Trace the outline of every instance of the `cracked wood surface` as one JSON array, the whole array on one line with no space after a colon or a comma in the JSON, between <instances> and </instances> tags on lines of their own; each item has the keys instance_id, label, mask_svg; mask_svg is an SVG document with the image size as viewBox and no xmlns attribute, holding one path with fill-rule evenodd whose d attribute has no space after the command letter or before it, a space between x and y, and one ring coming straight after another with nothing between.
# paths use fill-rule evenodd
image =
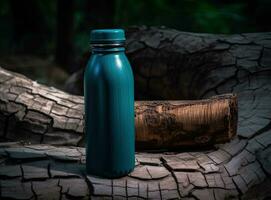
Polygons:
<instances>
[{"instance_id":1,"label":"cracked wood surface","mask_svg":"<svg viewBox=\"0 0 271 200\"><path fill-rule=\"evenodd\" d=\"M238 94L239 118L237 136L233 141L219 146L215 149L206 151L149 153L136 153L137 167L129 176L111 180L88 176L84 175L84 148L63 146L8 144L0 143L0 192L1 198L16 199L46 199L50 193L52 198L119 199L133 198L140 199L269 199L271 186L271 123L270 119L271 108L270 104L271 100L270 90L271 84L271 33L239 34L230 36L192 33L185 33L174 30L142 27L131 30L128 40L128 53L133 66L138 66L135 75L137 97L163 98L180 99L197 99L223 93L233 92ZM77 116L80 103L74 101L79 100L70 94L68 103L62 101L60 96L67 93L48 92L48 87L44 87L44 95L49 99L54 98L60 105L70 103L74 113L73 116ZM1 121L0 130L6 130L14 126L23 113L11 103L9 108L13 113L8 120ZM59 133L73 144L79 144L78 135L74 132L61 132L59 127ZM77 117L69 123L66 119L60 123L82 130L82 124L76 125L84 119ZM45 138L45 142L64 140L57 135L50 134L50 138ZM37 110L49 112L42 103L37 105L33 102L33 107ZM45 124L52 124L52 119L44 118L41 114L40 119ZM35 122L36 118L29 111L28 121ZM10 77L2 74L0 80L8 81ZM2 87L1 99L8 89ZM33 126L38 131L46 130L47 126L41 128ZM16 99L16 95L10 94L9 98ZM16 91L25 89L15 87ZM52 102L47 105L53 109ZM27 84L24 80L20 84ZM58 113L57 106L54 112ZM30 140L36 136L31 135ZM28 102L27 98L21 97ZM58 117L55 124L59 122ZM155 73L159 73L155 78Z\"/></svg>"},{"instance_id":2,"label":"cracked wood surface","mask_svg":"<svg viewBox=\"0 0 271 200\"><path fill-rule=\"evenodd\" d=\"M135 170L125 177L114 179L105 179L85 174L85 148L70 146L32 145L23 144L18 142L0 144L0 199L120 199L203 199L213 199L217 200L224 199L267 199L271 197L269 192L271 188L270 172L271 160L271 142L269 134L259 140L260 135L248 140L235 138L232 142L222 145L216 150L212 150L197 152L170 152L158 153L136 152L136 165Z\"/></svg>"},{"instance_id":3,"label":"cracked wood surface","mask_svg":"<svg viewBox=\"0 0 271 200\"><path fill-rule=\"evenodd\" d=\"M26 142L65 145L83 146L85 137L83 132L84 120L83 97L70 95L59 90L41 85L25 77L9 71L0 68L0 140L5 141L5 140L16 141L22 140ZM203 100L185 101L135 101L135 110L136 145L137 149L168 149L191 146L206 146L229 141L236 134L237 122L237 100L236 95L230 94L226 94Z\"/></svg>"},{"instance_id":4,"label":"cracked wood surface","mask_svg":"<svg viewBox=\"0 0 271 200\"><path fill-rule=\"evenodd\" d=\"M128 56L134 69L136 98L161 99L198 99L207 98L213 95L228 93L235 93L238 97L238 135L247 138L267 131L271 133L271 42L271 33L248 33L228 35L221 35L181 32L173 29L159 28L136 27L128 30L127 51Z\"/></svg>"},{"instance_id":5,"label":"cracked wood surface","mask_svg":"<svg viewBox=\"0 0 271 200\"><path fill-rule=\"evenodd\" d=\"M127 35L126 52L133 68L135 83L135 96L137 100L152 99L198 99L207 98L214 95L228 93L235 93L238 97L238 135L247 138L259 133L270 131L271 125L271 108L270 104L271 100L271 33L248 33L228 35L216 34L189 33L163 27L147 27L144 26L131 28L126 31ZM73 75L67 83L67 89L78 94L84 93L82 88L83 69L77 73ZM86 67L86 61L82 61L82 67ZM89 52L85 57L89 59Z\"/></svg>"}]
</instances>

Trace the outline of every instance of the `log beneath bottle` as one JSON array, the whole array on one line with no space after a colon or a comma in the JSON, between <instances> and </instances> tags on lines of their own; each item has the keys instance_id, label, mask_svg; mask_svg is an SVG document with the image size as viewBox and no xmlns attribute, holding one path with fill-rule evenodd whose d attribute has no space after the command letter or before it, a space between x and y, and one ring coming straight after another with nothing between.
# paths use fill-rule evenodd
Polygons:
<instances>
[{"instance_id":1,"label":"log beneath bottle","mask_svg":"<svg viewBox=\"0 0 271 200\"><path fill-rule=\"evenodd\" d=\"M61 145L85 146L84 122L84 100L82 96L74 96L57 89L45 86L37 83L21 75L0 68L0 141L19 141L30 142L33 144L39 143ZM165 148L169 149L189 146L210 145L229 141L236 133L237 121L237 99L235 95L231 94L227 94L210 98L205 100L187 101L135 101L135 107L136 149L161 149Z\"/></svg>"},{"instance_id":2,"label":"log beneath bottle","mask_svg":"<svg viewBox=\"0 0 271 200\"><path fill-rule=\"evenodd\" d=\"M189 101L136 101L135 108L136 145L138 149L154 149L199 146L203 146L226 142L230 140L236 134L237 126L237 99L236 95L230 94L215 96L209 99Z\"/></svg>"}]
</instances>

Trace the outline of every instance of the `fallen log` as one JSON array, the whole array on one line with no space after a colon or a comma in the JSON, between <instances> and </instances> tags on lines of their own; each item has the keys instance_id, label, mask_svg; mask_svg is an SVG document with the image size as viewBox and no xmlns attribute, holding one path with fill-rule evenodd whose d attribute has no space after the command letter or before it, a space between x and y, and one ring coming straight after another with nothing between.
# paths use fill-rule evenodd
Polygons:
<instances>
[{"instance_id":1,"label":"fallen log","mask_svg":"<svg viewBox=\"0 0 271 200\"><path fill-rule=\"evenodd\" d=\"M135 108L136 117L135 115L136 139L138 148L142 149L153 148L168 148L203 145L221 143L228 141L236 134L237 124L237 103L236 96L231 94L226 95L216 96L209 99L189 101L136 101Z\"/></svg>"},{"instance_id":2,"label":"fallen log","mask_svg":"<svg viewBox=\"0 0 271 200\"><path fill-rule=\"evenodd\" d=\"M62 91L39 84L21 75L4 70L0 67L0 134L1 140L22 140L26 142L65 145L84 145L84 102L82 96L76 96L68 94ZM136 101L135 108L136 144L138 148L168 148L190 146L207 145L229 141L236 134L237 118L237 103L235 95L229 94L204 100L190 101Z\"/></svg>"},{"instance_id":3,"label":"fallen log","mask_svg":"<svg viewBox=\"0 0 271 200\"><path fill-rule=\"evenodd\" d=\"M133 68L135 83L135 96L136 100L165 100L169 99L173 100L202 99L208 98L214 95L218 95L228 93L235 93L238 97L238 135L244 138L250 138L262 131L270 130L271 95L271 32L231 34L231 35L196 33L190 33L164 27L143 27L131 27L126 30L127 35L126 49L126 53ZM83 94L83 70L89 57L89 53L87 53L81 64L82 69L72 75L67 82L66 88L69 93Z\"/></svg>"}]
</instances>

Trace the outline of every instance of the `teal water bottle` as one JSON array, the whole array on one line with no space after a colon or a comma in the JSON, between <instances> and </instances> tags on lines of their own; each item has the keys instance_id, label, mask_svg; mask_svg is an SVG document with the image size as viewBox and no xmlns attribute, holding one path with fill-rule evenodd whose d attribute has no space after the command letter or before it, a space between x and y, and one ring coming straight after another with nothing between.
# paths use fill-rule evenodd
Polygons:
<instances>
[{"instance_id":1,"label":"teal water bottle","mask_svg":"<svg viewBox=\"0 0 271 200\"><path fill-rule=\"evenodd\" d=\"M123 29L98 29L90 32L92 53L85 70L84 80L85 116L86 148L86 170L88 174L111 178L120 177L126 175L134 169L135 161L135 138L134 115L134 82L132 70L124 51L125 35Z\"/></svg>"}]
</instances>

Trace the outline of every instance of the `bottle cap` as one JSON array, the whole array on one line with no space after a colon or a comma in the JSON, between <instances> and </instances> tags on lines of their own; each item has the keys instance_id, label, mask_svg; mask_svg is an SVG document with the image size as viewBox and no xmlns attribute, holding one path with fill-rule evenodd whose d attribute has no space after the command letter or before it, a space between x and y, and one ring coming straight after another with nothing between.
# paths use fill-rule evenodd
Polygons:
<instances>
[{"instance_id":1,"label":"bottle cap","mask_svg":"<svg viewBox=\"0 0 271 200\"><path fill-rule=\"evenodd\" d=\"M125 40L125 34L123 29L94 29L96 30L92 30L90 34L90 39L91 43L109 43L114 42L112 43L119 42L124 42Z\"/></svg>"}]
</instances>

